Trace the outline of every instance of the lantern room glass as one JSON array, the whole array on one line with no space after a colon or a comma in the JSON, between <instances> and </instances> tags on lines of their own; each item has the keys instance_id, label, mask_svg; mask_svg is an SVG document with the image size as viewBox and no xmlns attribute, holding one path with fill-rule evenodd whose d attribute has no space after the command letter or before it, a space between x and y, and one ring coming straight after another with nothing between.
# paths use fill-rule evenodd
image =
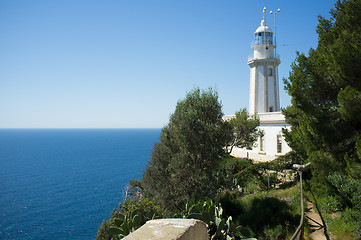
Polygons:
<instances>
[{"instance_id":1,"label":"lantern room glass","mask_svg":"<svg viewBox=\"0 0 361 240\"><path fill-rule=\"evenodd\" d=\"M273 33L269 32L260 32L255 34L255 45L273 45Z\"/></svg>"}]
</instances>

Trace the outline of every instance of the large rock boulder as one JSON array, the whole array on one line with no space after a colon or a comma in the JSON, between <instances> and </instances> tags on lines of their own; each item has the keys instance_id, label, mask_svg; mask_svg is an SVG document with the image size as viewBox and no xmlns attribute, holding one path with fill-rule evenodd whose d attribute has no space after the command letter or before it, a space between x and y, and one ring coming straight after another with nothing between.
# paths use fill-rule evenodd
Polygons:
<instances>
[{"instance_id":1,"label":"large rock boulder","mask_svg":"<svg viewBox=\"0 0 361 240\"><path fill-rule=\"evenodd\" d=\"M151 220L146 222L143 226L124 238L122 240L208 240L207 227L205 223L199 220L191 219L159 219L157 220Z\"/></svg>"}]
</instances>

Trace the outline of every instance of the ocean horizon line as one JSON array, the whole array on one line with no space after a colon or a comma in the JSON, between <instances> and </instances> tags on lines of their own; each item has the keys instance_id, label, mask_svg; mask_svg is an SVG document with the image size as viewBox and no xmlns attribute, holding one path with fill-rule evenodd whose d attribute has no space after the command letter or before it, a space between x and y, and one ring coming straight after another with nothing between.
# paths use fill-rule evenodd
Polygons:
<instances>
[{"instance_id":1,"label":"ocean horizon line","mask_svg":"<svg viewBox=\"0 0 361 240\"><path fill-rule=\"evenodd\" d=\"M112 127L93 127L95 128L89 127L33 127L22 127L16 128L18 127L4 128L0 127L0 130L10 130L15 129L13 130L20 129L31 129L29 130L35 129L44 130L48 129L51 130L55 130L59 129L60 130L65 129L63 130L70 129L77 129L82 130L80 129L89 130L93 130L91 129L97 130L95 129L104 130L108 130L106 129L113 130L130 130L135 129L133 130L140 129L144 129L142 130L151 129L160 129L163 127L137 127L139 128L133 127L129 128L125 127L118 127L120 128Z\"/></svg>"}]
</instances>

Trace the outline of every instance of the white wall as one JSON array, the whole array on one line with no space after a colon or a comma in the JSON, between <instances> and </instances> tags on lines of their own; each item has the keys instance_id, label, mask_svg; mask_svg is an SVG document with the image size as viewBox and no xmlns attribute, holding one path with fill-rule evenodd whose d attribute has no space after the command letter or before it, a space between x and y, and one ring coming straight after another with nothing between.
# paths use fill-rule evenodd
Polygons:
<instances>
[{"instance_id":1,"label":"white wall","mask_svg":"<svg viewBox=\"0 0 361 240\"><path fill-rule=\"evenodd\" d=\"M264 66L262 65L260 65L256 67L256 78L257 84L256 82L257 88L256 94L257 98L256 107L256 112L264 112L265 110L265 99L266 95L265 88L266 87L264 83L265 79L264 72Z\"/></svg>"},{"instance_id":2,"label":"white wall","mask_svg":"<svg viewBox=\"0 0 361 240\"><path fill-rule=\"evenodd\" d=\"M255 109L255 90L256 86L255 81L255 70L256 68L254 66L250 68L250 83L249 100L249 113L251 114L255 114L256 110Z\"/></svg>"},{"instance_id":3,"label":"white wall","mask_svg":"<svg viewBox=\"0 0 361 240\"><path fill-rule=\"evenodd\" d=\"M251 150L242 149L238 148L234 148L232 151L232 155L236 157L240 157L244 158L247 157L254 160L259 161L269 161L274 159L279 156L283 155L292 150L285 141L283 135L281 140L282 148L281 154L277 152L277 135L282 134L282 128L290 129L290 125L286 124L284 117L281 112L273 112L271 113L259 113L258 115L260 119L260 125L259 129L264 130L264 149L262 152L260 149L260 139L258 139L256 147Z\"/></svg>"},{"instance_id":4,"label":"white wall","mask_svg":"<svg viewBox=\"0 0 361 240\"><path fill-rule=\"evenodd\" d=\"M274 58L274 51L275 47L272 45L264 46L266 45L258 45L253 47L254 51L254 58L257 59L265 59Z\"/></svg>"}]
</instances>

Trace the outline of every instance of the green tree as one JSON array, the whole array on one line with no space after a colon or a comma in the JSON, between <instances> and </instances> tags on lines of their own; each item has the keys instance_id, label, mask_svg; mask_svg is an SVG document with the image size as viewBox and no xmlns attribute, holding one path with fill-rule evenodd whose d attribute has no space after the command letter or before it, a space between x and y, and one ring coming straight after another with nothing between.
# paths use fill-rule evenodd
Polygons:
<instances>
[{"instance_id":1,"label":"green tree","mask_svg":"<svg viewBox=\"0 0 361 240\"><path fill-rule=\"evenodd\" d=\"M361 71L361 0L351 0L347 1L336 1L335 8L330 10L331 18L327 19L320 16L317 31L319 38L317 49L310 49L308 57L299 53L293 65L288 79L284 79L286 89L292 98L292 105L283 111L287 122L291 124L291 131L285 130L286 140L292 149L305 160L312 162L313 186L319 186L330 195L334 190L336 194L343 195L329 178L335 171L348 178L357 179L359 184L361 177ZM346 199L344 203L353 208L352 201Z\"/></svg>"},{"instance_id":2,"label":"green tree","mask_svg":"<svg viewBox=\"0 0 361 240\"><path fill-rule=\"evenodd\" d=\"M197 88L187 94L185 99L178 102L175 111L170 117L170 121L162 130L160 139L160 143L156 143L149 163L146 169L142 180L145 194L156 202L173 210L182 208L186 202L192 199L198 200L214 196L219 187L221 177L214 171L216 164L225 153L224 149L229 139L229 134L230 128L228 123L222 120L223 113L221 104L218 100L218 93L211 89L204 91Z\"/></svg>"},{"instance_id":3,"label":"green tree","mask_svg":"<svg viewBox=\"0 0 361 240\"><path fill-rule=\"evenodd\" d=\"M250 116L247 112L245 108L235 113L235 117L229 120L232 129L231 133L232 135L231 139L232 139L229 143L229 153L231 153L234 146L235 147L251 149L253 148L258 137L262 135L262 131L258 128L260 121L257 115Z\"/></svg>"},{"instance_id":4,"label":"green tree","mask_svg":"<svg viewBox=\"0 0 361 240\"><path fill-rule=\"evenodd\" d=\"M285 88L292 97L292 105L283 111L286 117L286 121L292 125L292 131L286 131L286 139L292 148L305 158L314 161L315 167L319 167L322 177L326 177L330 171L345 169L349 164L360 163L360 159L357 154L358 150L356 143L360 139L361 129L360 111L361 97L361 0L337 1L334 8L330 12L332 17L328 20L319 16L319 24L317 28L319 39L317 49L310 49L308 57L303 54L298 55L288 79L284 80L286 84Z\"/></svg>"}]
</instances>

